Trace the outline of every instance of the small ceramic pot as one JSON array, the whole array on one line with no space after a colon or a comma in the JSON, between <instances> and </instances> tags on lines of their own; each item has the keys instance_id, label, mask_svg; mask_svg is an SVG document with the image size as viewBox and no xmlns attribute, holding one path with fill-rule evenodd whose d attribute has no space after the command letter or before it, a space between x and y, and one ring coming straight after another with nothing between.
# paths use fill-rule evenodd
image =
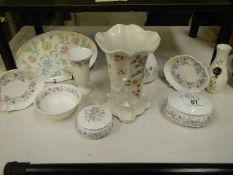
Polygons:
<instances>
[{"instance_id":1,"label":"small ceramic pot","mask_svg":"<svg viewBox=\"0 0 233 175\"><path fill-rule=\"evenodd\" d=\"M181 125L191 127L201 127L206 126L213 116L213 111L212 113L213 108L212 105L209 100L202 96L188 93L181 92L177 92L172 94L168 97L168 98L165 104L165 113L168 118Z\"/></svg>"},{"instance_id":2,"label":"small ceramic pot","mask_svg":"<svg viewBox=\"0 0 233 175\"><path fill-rule=\"evenodd\" d=\"M96 139L101 138L105 136L110 133L111 130L113 125L112 116L111 111L106 108L100 105L91 105L81 110L77 118L77 124L79 132L85 137L89 138L90 139Z\"/></svg>"}]
</instances>

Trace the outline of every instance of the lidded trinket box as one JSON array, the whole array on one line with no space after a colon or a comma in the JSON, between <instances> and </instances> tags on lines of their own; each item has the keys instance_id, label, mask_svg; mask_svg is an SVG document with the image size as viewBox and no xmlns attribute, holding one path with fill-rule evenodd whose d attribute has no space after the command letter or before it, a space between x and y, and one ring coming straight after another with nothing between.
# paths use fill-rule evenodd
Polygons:
<instances>
[{"instance_id":1,"label":"lidded trinket box","mask_svg":"<svg viewBox=\"0 0 233 175\"><path fill-rule=\"evenodd\" d=\"M111 111L105 107L100 105L91 105L81 110L77 118L77 124L79 132L84 136L91 139L96 139L101 138L109 134L113 126L112 115Z\"/></svg>"},{"instance_id":2,"label":"lidded trinket box","mask_svg":"<svg viewBox=\"0 0 233 175\"><path fill-rule=\"evenodd\" d=\"M179 92L174 92L168 96L165 105L165 113L168 118L181 125L191 127L202 127L206 125L211 119L213 115L213 107L210 101L205 97L198 94L199 92L207 87L209 83L209 74L206 68L197 60L191 56L187 55L180 55L171 58L167 61L164 67L164 72L166 79L174 89L175 89Z\"/></svg>"}]
</instances>

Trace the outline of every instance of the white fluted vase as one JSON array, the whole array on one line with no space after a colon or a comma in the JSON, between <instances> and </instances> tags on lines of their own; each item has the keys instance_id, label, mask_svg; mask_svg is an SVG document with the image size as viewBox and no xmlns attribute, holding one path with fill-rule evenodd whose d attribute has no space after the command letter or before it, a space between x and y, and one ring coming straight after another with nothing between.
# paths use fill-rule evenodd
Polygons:
<instances>
[{"instance_id":1,"label":"white fluted vase","mask_svg":"<svg viewBox=\"0 0 233 175\"><path fill-rule=\"evenodd\" d=\"M99 46L104 51L106 55L110 80L110 92L108 95L108 99L105 104L112 112L116 116L123 122L131 122L135 120L136 116L141 114L150 107L150 103L144 99L142 90L145 65L147 60L148 54L154 52L158 47L160 42L160 38L157 32L147 31L136 25L123 25L119 24L114 26L109 30L107 32L97 33L95 39Z\"/></svg>"}]
</instances>

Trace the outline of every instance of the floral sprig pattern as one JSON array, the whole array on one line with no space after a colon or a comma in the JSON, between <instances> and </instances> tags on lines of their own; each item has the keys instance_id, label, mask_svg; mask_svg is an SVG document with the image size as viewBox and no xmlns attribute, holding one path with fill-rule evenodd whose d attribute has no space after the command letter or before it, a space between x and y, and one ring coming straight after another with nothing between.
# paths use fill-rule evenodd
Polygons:
<instances>
[{"instance_id":1,"label":"floral sprig pattern","mask_svg":"<svg viewBox=\"0 0 233 175\"><path fill-rule=\"evenodd\" d=\"M40 103L42 99L48 96L50 96L57 93L58 92L68 92L74 94L72 95L79 97L77 98L81 98L79 96L78 90L74 88L67 86L59 85L55 85L57 86L53 86L46 88L45 92L44 92L39 96L40 97L36 99L36 104L37 108L40 108L40 104L42 103Z\"/></svg>"},{"instance_id":2,"label":"floral sprig pattern","mask_svg":"<svg viewBox=\"0 0 233 175\"><path fill-rule=\"evenodd\" d=\"M188 58L189 57L184 57L183 59L177 60L172 65L170 70L172 75L176 81L177 82L184 87L189 89L198 88L199 88L208 81L208 76L207 78L206 73L204 69L197 62L193 60ZM196 81L185 81L182 76L178 71L181 66L184 66L187 65L191 66L195 68L195 73L199 75L200 78Z\"/></svg>"},{"instance_id":3,"label":"floral sprig pattern","mask_svg":"<svg viewBox=\"0 0 233 175\"><path fill-rule=\"evenodd\" d=\"M72 60L71 63L73 66L77 66L82 67L89 65L89 59L85 59L85 60L78 61L76 60Z\"/></svg>"},{"instance_id":4,"label":"floral sprig pattern","mask_svg":"<svg viewBox=\"0 0 233 175\"><path fill-rule=\"evenodd\" d=\"M103 137L110 133L111 130L113 126L113 122L110 122L112 123L107 126L99 130L90 130L83 128L78 127L80 128L78 129L81 134L82 135L90 139L98 139Z\"/></svg>"},{"instance_id":5,"label":"floral sprig pattern","mask_svg":"<svg viewBox=\"0 0 233 175\"><path fill-rule=\"evenodd\" d=\"M6 86L10 83L19 80L17 81L25 82L23 83L27 84L27 88L25 92L21 95L13 97L11 97L7 95L1 95L1 97L3 100L6 105L7 103L7 106L12 106L16 104L17 103L21 103L29 99L31 96L35 91L37 83L36 82L32 77L25 76L24 74L20 74L14 73L12 77L4 77L4 76L0 78L0 94L2 94L2 88Z\"/></svg>"},{"instance_id":6,"label":"floral sprig pattern","mask_svg":"<svg viewBox=\"0 0 233 175\"><path fill-rule=\"evenodd\" d=\"M89 109L87 109L84 111L84 115L85 121L89 123L92 122L103 121L101 120L105 117L106 113L104 109L100 107L96 106Z\"/></svg>"},{"instance_id":7,"label":"floral sprig pattern","mask_svg":"<svg viewBox=\"0 0 233 175\"><path fill-rule=\"evenodd\" d=\"M40 74L44 77L47 78L65 75L66 76L71 76L72 72L70 69L70 64L68 58L68 54L69 49L78 46L93 49L93 46L88 39L84 37L73 32L67 32L57 31L55 32L50 32L44 35L39 36L38 38L33 40L28 44L17 54L17 58L16 62L18 67L33 71Z\"/></svg>"},{"instance_id":8,"label":"floral sprig pattern","mask_svg":"<svg viewBox=\"0 0 233 175\"><path fill-rule=\"evenodd\" d=\"M177 111L166 102L165 107L165 112L167 117L172 120L181 125L187 126L190 127L201 127L206 126L211 119L212 119L213 115L212 113L204 116L197 116L199 117L194 116L194 117L190 115L182 113L181 113Z\"/></svg>"},{"instance_id":9,"label":"floral sprig pattern","mask_svg":"<svg viewBox=\"0 0 233 175\"><path fill-rule=\"evenodd\" d=\"M125 82L125 86L131 89L131 92L134 96L139 97L141 96L141 90L142 80L144 75L144 71L148 55L148 53L144 53L136 55L132 58L123 53L116 53L118 54L114 54L110 57L115 61L115 63L119 65L123 65L127 63L126 61L128 61L132 60L130 63L130 67L128 71L128 69L123 67L124 66L119 66L117 73L120 76L125 76L130 77L126 80L124 80ZM109 69L111 70L111 64L108 64Z\"/></svg>"},{"instance_id":10,"label":"floral sprig pattern","mask_svg":"<svg viewBox=\"0 0 233 175\"><path fill-rule=\"evenodd\" d=\"M114 56L113 54L114 61L118 62L124 60L128 58L128 56L123 54L115 54Z\"/></svg>"}]
</instances>

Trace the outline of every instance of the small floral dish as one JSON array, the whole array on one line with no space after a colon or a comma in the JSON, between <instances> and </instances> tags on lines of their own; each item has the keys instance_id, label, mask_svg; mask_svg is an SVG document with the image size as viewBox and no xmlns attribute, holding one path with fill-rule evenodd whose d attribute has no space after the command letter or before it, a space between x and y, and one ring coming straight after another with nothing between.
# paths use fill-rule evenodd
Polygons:
<instances>
[{"instance_id":1,"label":"small floral dish","mask_svg":"<svg viewBox=\"0 0 233 175\"><path fill-rule=\"evenodd\" d=\"M42 90L44 85L43 81L36 75L33 72L25 70L15 69L2 73L0 76L0 111L10 111L23 109L27 107L32 104L34 99L38 92Z\"/></svg>"},{"instance_id":2,"label":"small floral dish","mask_svg":"<svg viewBox=\"0 0 233 175\"><path fill-rule=\"evenodd\" d=\"M69 77L73 74L70 67L71 67L70 63L68 59L68 52L71 48L78 47L83 47L91 49L93 52L90 62L90 68L96 60L97 56L97 48L94 42L90 38L86 36L76 32L66 31L52 31L50 32L44 33L33 38L26 42L19 50L16 55L16 61L17 67L33 71L42 77L46 80L50 78L63 76L65 77Z\"/></svg>"},{"instance_id":3,"label":"small floral dish","mask_svg":"<svg viewBox=\"0 0 233 175\"><path fill-rule=\"evenodd\" d=\"M145 69L144 70L144 76L143 83L146 84L152 82L158 75L158 65L155 55L152 53L151 52L148 56Z\"/></svg>"},{"instance_id":4,"label":"small floral dish","mask_svg":"<svg viewBox=\"0 0 233 175\"><path fill-rule=\"evenodd\" d=\"M111 130L113 125L112 116L112 112L111 114L110 110L103 106L97 105L91 105L81 110L77 118L77 123L78 129L81 134L82 135L90 139L96 139L101 138L105 136L110 133Z\"/></svg>"},{"instance_id":5,"label":"small floral dish","mask_svg":"<svg viewBox=\"0 0 233 175\"><path fill-rule=\"evenodd\" d=\"M206 126L213 116L213 107L211 103L208 99L203 96L195 94L196 95L184 92L173 92L168 98L165 104L165 113L168 118L181 125L191 127L201 127Z\"/></svg>"},{"instance_id":6,"label":"small floral dish","mask_svg":"<svg viewBox=\"0 0 233 175\"><path fill-rule=\"evenodd\" d=\"M47 87L41 92L37 95L34 101L34 107L39 113L44 115L50 118L55 120L59 120L67 118L76 108L77 107L81 100L81 93L78 88L77 88L72 85L64 84L55 84L57 85L52 85Z\"/></svg>"},{"instance_id":7,"label":"small floral dish","mask_svg":"<svg viewBox=\"0 0 233 175\"><path fill-rule=\"evenodd\" d=\"M166 80L170 83L170 85L176 89L176 90L181 91L193 93L199 92L204 89L208 86L210 80L209 75L207 68L203 66L200 62L193 57L188 55L180 55L171 58L167 61L164 67L164 72Z\"/></svg>"}]
</instances>

